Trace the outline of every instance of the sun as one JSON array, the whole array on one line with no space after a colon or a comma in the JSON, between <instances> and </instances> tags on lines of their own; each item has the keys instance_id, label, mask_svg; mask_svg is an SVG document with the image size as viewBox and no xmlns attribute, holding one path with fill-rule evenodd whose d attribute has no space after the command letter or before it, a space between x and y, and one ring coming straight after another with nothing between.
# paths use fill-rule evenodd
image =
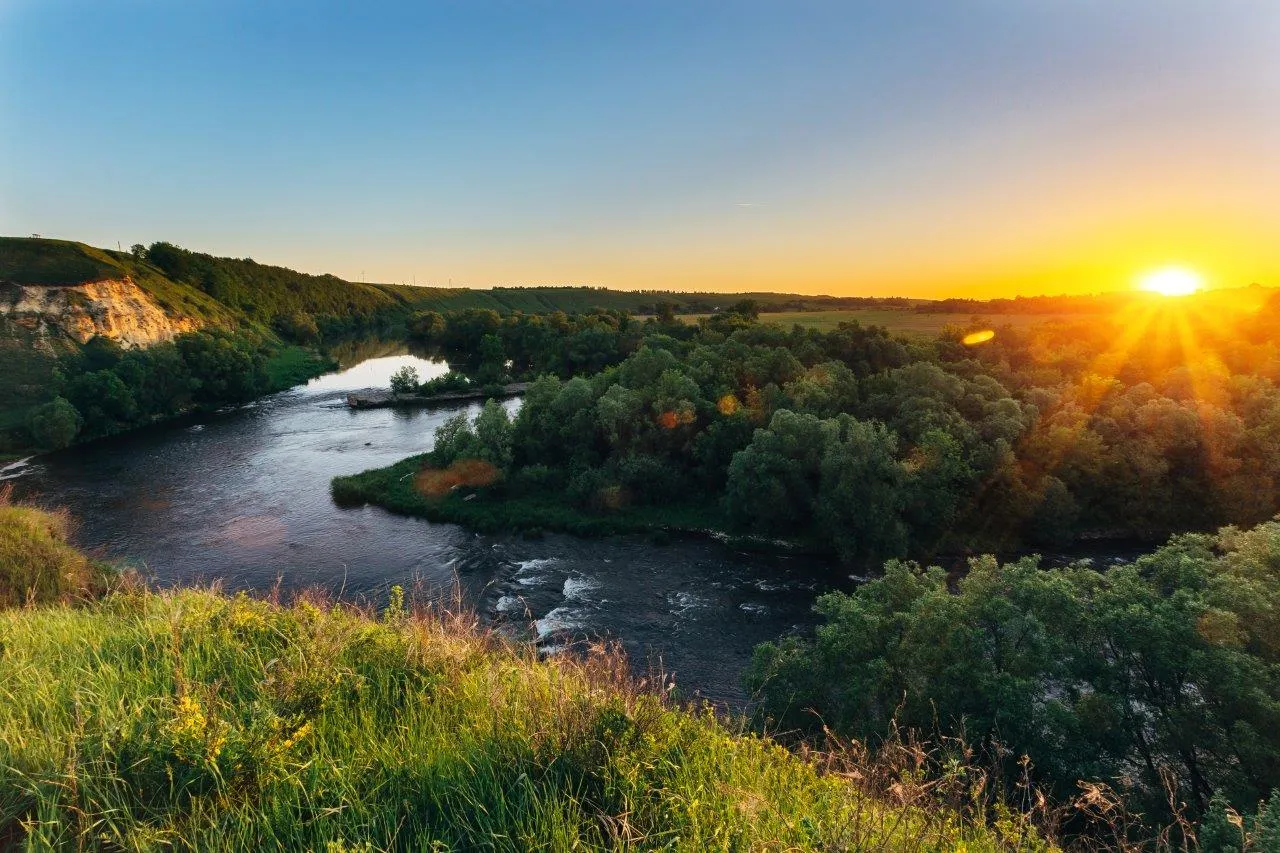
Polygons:
<instances>
[{"instance_id":1,"label":"sun","mask_svg":"<svg viewBox=\"0 0 1280 853\"><path fill-rule=\"evenodd\" d=\"M1186 296L1200 291L1204 286L1204 277L1194 270L1182 267L1167 267L1149 272L1141 276L1138 283L1140 289L1169 297Z\"/></svg>"}]
</instances>

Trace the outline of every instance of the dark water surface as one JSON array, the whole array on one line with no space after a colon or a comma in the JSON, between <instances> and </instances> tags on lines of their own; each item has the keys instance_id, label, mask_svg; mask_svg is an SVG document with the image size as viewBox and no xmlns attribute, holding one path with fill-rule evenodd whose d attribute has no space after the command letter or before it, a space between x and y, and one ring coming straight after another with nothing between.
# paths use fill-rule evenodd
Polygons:
<instances>
[{"instance_id":1,"label":"dark water surface","mask_svg":"<svg viewBox=\"0 0 1280 853\"><path fill-rule=\"evenodd\" d=\"M79 521L78 542L111 558L128 560L162 583L220 581L229 589L316 586L381 601L390 584L418 585L431 595L461 587L466 603L492 618L530 627L549 648L581 635L619 637L639 669L660 658L683 691L736 705L744 699L737 680L755 644L812 623L812 599L832 575L831 567L801 559L740 554L712 541L680 541L658 547L642 536L592 542L554 534L538 540L474 534L460 527L395 516L379 508L339 509L329 497L330 478L386 465L429 448L434 429L454 412L478 406L351 411L343 404L348 391L387 387L389 375L404 364L414 364L423 380L445 372L447 365L406 355L374 358L239 410L145 430L34 459L1 472L21 495L69 508Z\"/></svg>"}]
</instances>

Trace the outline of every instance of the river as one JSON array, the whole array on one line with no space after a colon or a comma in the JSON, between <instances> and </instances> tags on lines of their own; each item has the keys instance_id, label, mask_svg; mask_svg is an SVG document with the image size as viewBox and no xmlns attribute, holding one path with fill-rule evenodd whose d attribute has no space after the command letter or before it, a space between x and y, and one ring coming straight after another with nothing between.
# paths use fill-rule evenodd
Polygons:
<instances>
[{"instance_id":1,"label":"river","mask_svg":"<svg viewBox=\"0 0 1280 853\"><path fill-rule=\"evenodd\" d=\"M459 590L465 603L491 621L528 628L548 650L580 636L620 639L638 671L658 665L673 676L682 693L738 707L746 700L738 679L756 644L812 625L811 602L832 576L832 567L804 559L739 553L714 541L684 540L657 546L646 536L589 541L556 534L537 539L476 534L456 526L400 517L375 507L341 509L329 497L330 478L386 465L429 448L434 428L462 408L478 412L478 406L352 411L343 404L348 391L387 387L390 375L403 365L414 365L423 380L441 374L448 366L406 354L372 358L240 409L162 425L28 460L3 472L19 497L68 508L78 520L77 543L104 557L133 564L159 584L220 582L228 590L320 587L345 597L380 603L393 583L435 598Z\"/></svg>"}]
</instances>

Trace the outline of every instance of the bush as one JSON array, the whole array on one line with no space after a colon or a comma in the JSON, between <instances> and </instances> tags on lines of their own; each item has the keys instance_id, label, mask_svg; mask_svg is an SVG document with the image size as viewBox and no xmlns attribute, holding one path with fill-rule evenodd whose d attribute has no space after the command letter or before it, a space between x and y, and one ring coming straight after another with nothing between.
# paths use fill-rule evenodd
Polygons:
<instances>
[{"instance_id":1,"label":"bush","mask_svg":"<svg viewBox=\"0 0 1280 853\"><path fill-rule=\"evenodd\" d=\"M569 498L576 505L595 511L602 511L619 508L621 504L619 486L613 478L604 470L592 468L584 468L571 475L566 492Z\"/></svg>"},{"instance_id":2,"label":"bush","mask_svg":"<svg viewBox=\"0 0 1280 853\"><path fill-rule=\"evenodd\" d=\"M968 574L952 589L943 570L890 561L883 576L852 592L822 595L816 607L826 620L812 641L790 638L758 648L747 681L776 725L812 730L820 725L857 738L876 738L892 725L1004 747L1003 761L1029 756L1041 780L1069 796L1079 780L1129 780L1129 800L1134 810L1158 817L1172 798L1188 803L1192 814L1203 814L1212 796L1222 795L1239 810L1251 809L1280 782L1280 521L1245 531L1227 527L1218 536L1184 535L1134 563L1099 572L1085 564L1046 569L1034 557L1003 564L990 557L972 560ZM1161 767L1175 771L1176 790L1166 795Z\"/></svg>"},{"instance_id":3,"label":"bush","mask_svg":"<svg viewBox=\"0 0 1280 853\"><path fill-rule=\"evenodd\" d=\"M69 401L62 397L57 397L52 401L36 408L29 414L27 426L32 437L39 446L55 450L69 446L79 432L83 422L79 412Z\"/></svg>"},{"instance_id":4,"label":"bush","mask_svg":"<svg viewBox=\"0 0 1280 853\"><path fill-rule=\"evenodd\" d=\"M419 385L419 375L416 369L410 365L406 365L397 370L390 378L390 390L396 394L411 394L417 392Z\"/></svg>"},{"instance_id":5,"label":"bush","mask_svg":"<svg viewBox=\"0 0 1280 853\"><path fill-rule=\"evenodd\" d=\"M683 496L685 490L679 472L668 462L652 455L637 453L621 458L616 465L618 478L634 502L644 504L660 504L670 502Z\"/></svg>"},{"instance_id":6,"label":"bush","mask_svg":"<svg viewBox=\"0 0 1280 853\"><path fill-rule=\"evenodd\" d=\"M9 490L0 491L0 608L68 601L89 597L102 591L104 572L68 542L71 527L69 515L65 510L52 512L10 502Z\"/></svg>"},{"instance_id":7,"label":"bush","mask_svg":"<svg viewBox=\"0 0 1280 853\"><path fill-rule=\"evenodd\" d=\"M472 388L472 384L466 375L460 372L451 370L440 376L422 383L419 387L419 393L425 396L446 393L455 393L468 391Z\"/></svg>"},{"instance_id":8,"label":"bush","mask_svg":"<svg viewBox=\"0 0 1280 853\"><path fill-rule=\"evenodd\" d=\"M539 464L526 466L517 469L511 480L511 486L515 494L537 494L562 490L565 484L564 474L558 469Z\"/></svg>"}]
</instances>

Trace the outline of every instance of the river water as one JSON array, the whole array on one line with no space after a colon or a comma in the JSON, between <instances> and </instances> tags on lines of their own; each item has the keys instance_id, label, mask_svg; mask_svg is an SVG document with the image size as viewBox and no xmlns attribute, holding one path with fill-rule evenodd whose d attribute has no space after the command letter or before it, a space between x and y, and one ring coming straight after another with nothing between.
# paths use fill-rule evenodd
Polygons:
<instances>
[{"instance_id":1,"label":"river water","mask_svg":"<svg viewBox=\"0 0 1280 853\"><path fill-rule=\"evenodd\" d=\"M475 534L457 526L401 517L375 507L341 509L329 497L330 478L386 465L429 448L434 428L462 408L476 413L478 406L350 411L343 402L348 391L387 387L389 376L404 364L416 366L423 380L445 372L447 365L404 354L372 358L241 409L158 426L36 458L2 472L20 497L69 508L78 521L77 542L105 557L134 564L159 584L219 582L228 589L321 587L346 597L381 602L392 583L438 598L459 590L466 604L489 619L529 631L550 651L575 638L608 636L621 640L638 671L661 665L683 692L738 707L745 699L738 680L756 644L813 625L812 600L839 572L805 559L738 553L714 541L684 540L657 546L645 536L588 541L555 534L539 539Z\"/></svg>"}]
</instances>

